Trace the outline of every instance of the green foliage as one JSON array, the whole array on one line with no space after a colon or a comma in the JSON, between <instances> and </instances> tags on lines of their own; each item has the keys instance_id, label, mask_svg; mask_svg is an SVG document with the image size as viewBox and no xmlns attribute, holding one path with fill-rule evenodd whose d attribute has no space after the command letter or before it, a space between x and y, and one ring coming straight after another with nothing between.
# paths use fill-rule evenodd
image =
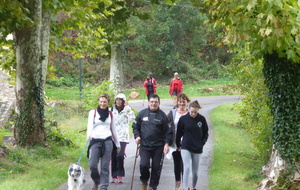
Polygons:
<instances>
[{"instance_id":1,"label":"green foliage","mask_svg":"<svg viewBox=\"0 0 300 190\"><path fill-rule=\"evenodd\" d=\"M299 125L300 121L299 102L299 82L300 42L299 18L300 6L299 1L293 0L260 1L254 0L249 1L243 0L242 1L228 0L221 1L215 0L205 0L200 2L196 0L192 0L195 6L202 7L202 11L207 13L211 22L215 22L216 25L222 25L226 27L226 36L223 41L232 48L241 47L237 45L249 42L251 56L263 60L263 72L269 92L270 102L270 109L273 116L274 123L273 130L273 141L283 159L295 168L299 169L299 162L297 165L295 160L299 159L300 146L299 139Z\"/></svg>"},{"instance_id":2,"label":"green foliage","mask_svg":"<svg viewBox=\"0 0 300 190\"><path fill-rule=\"evenodd\" d=\"M300 137L299 139L300 120L300 64L289 61L283 58L280 58L278 54L274 53L265 55L263 65L264 63L264 68L263 72L266 79L266 84L269 89L270 100L272 113L274 114L274 122L273 137L275 145L283 159L287 161L294 167L296 166L299 171L299 166L294 165L299 161L300 151Z\"/></svg>"},{"instance_id":3,"label":"green foliage","mask_svg":"<svg viewBox=\"0 0 300 190\"><path fill-rule=\"evenodd\" d=\"M112 100L115 96L116 95L116 91L113 85L112 81L102 81L101 84L95 87L89 86L91 87L86 87L83 96L83 101L86 108L86 110L91 110L97 108L98 104L98 97L102 94L108 94L110 98L109 107L113 105L113 101Z\"/></svg>"},{"instance_id":4,"label":"green foliage","mask_svg":"<svg viewBox=\"0 0 300 190\"><path fill-rule=\"evenodd\" d=\"M226 25L226 36L224 40L225 43L231 46L246 42L251 42L250 49L251 53L257 58L261 58L265 54L272 54L272 52L276 52L279 57L284 57L295 62L300 62L300 35L299 24L300 20L299 16L300 8L300 3L296 0L281 0L271 1L243 0L239 1L233 0L226 0L222 1L216 0L203 0L205 1L192 0L195 6L202 7L202 11L207 12L211 22L215 22L216 25Z\"/></svg>"},{"instance_id":5,"label":"green foliage","mask_svg":"<svg viewBox=\"0 0 300 190\"><path fill-rule=\"evenodd\" d=\"M16 57L13 50L12 46L13 42L12 40L9 40L4 43L0 43L0 66L3 70L8 71L11 77L14 78L15 78L16 58Z\"/></svg>"},{"instance_id":6,"label":"green foliage","mask_svg":"<svg viewBox=\"0 0 300 190\"><path fill-rule=\"evenodd\" d=\"M58 87L63 86L63 85L69 87L75 86L78 81L75 81L71 78L65 78L63 77L57 78L58 77L50 79L47 80L47 84Z\"/></svg>"},{"instance_id":7,"label":"green foliage","mask_svg":"<svg viewBox=\"0 0 300 190\"><path fill-rule=\"evenodd\" d=\"M21 2L17 0L12 0L8 1L4 0L0 0L0 16L1 20L0 27L0 42L5 41L6 41L6 36L10 34L15 30L25 25L27 25L32 24L32 20L26 15L29 13L29 10L23 7Z\"/></svg>"},{"instance_id":8,"label":"green foliage","mask_svg":"<svg viewBox=\"0 0 300 190\"><path fill-rule=\"evenodd\" d=\"M231 64L227 67L230 72L238 81L236 86L244 97L241 102L238 106L240 114L243 119L244 120L240 120L242 128L243 126L251 136L253 143L259 151L261 159L267 162L271 153L272 143L273 145L272 137L273 119L270 108L270 99L268 95L268 89L264 83L264 79L262 71L263 65L261 60L254 60L249 53L247 46L245 48L241 48L233 60Z\"/></svg>"},{"instance_id":9,"label":"green foliage","mask_svg":"<svg viewBox=\"0 0 300 190\"><path fill-rule=\"evenodd\" d=\"M86 84L95 84L99 81L109 79L109 67L110 63L108 58L97 58L93 59L91 58L87 58L81 59L81 66L80 68L79 59L74 59L67 53L60 53L62 52L56 53L53 52L49 61L49 67L51 68L51 72L48 72L47 79L46 83L58 87L64 85L69 87L73 86L73 87L79 84L79 73L81 69L82 73L82 81Z\"/></svg>"},{"instance_id":10,"label":"green foliage","mask_svg":"<svg viewBox=\"0 0 300 190\"><path fill-rule=\"evenodd\" d=\"M166 79L166 76L172 76L175 71L180 72L180 76L183 80L192 82L207 78L218 77L219 66L228 62L229 58L227 51L227 47L222 48L214 46L217 40L217 33L222 33L221 26L213 30L212 26L204 23L207 18L196 9L182 6L156 5L151 7L145 7L144 9L151 12L149 20L143 21L135 17L130 17L129 22L134 30L130 34L124 43L127 51L125 68L126 78L134 81L145 77L148 72L152 72L157 79ZM186 4L185 0L180 3ZM136 68L134 71L130 68Z\"/></svg>"},{"instance_id":11,"label":"green foliage","mask_svg":"<svg viewBox=\"0 0 300 190\"><path fill-rule=\"evenodd\" d=\"M60 146L75 146L73 142L69 139L64 136L61 131L59 127L58 126L57 122L53 121L49 120L51 121L46 122L45 131L46 129L46 139L48 143L54 144Z\"/></svg>"}]
</instances>

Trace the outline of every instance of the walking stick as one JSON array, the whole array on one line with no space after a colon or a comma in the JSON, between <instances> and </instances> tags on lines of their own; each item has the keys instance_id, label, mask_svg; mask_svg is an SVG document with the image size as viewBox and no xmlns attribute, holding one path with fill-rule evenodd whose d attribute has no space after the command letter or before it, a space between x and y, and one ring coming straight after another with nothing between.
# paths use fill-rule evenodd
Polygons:
<instances>
[{"instance_id":1,"label":"walking stick","mask_svg":"<svg viewBox=\"0 0 300 190\"><path fill-rule=\"evenodd\" d=\"M146 95L144 95L143 101L143 105L144 107L144 102L146 98Z\"/></svg>"},{"instance_id":2,"label":"walking stick","mask_svg":"<svg viewBox=\"0 0 300 190\"><path fill-rule=\"evenodd\" d=\"M134 176L136 164L136 160L138 156L138 151L139 147L137 143L135 158L134 161L133 173L132 176L131 186L130 190L132 190L133 186Z\"/></svg>"}]
</instances>

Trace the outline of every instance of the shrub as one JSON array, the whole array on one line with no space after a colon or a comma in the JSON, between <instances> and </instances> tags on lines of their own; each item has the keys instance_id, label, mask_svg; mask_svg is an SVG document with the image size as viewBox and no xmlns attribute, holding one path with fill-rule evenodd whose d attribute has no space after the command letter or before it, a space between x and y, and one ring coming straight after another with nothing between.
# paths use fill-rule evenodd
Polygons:
<instances>
[{"instance_id":1,"label":"shrub","mask_svg":"<svg viewBox=\"0 0 300 190\"><path fill-rule=\"evenodd\" d=\"M109 107L113 105L113 101L112 101L116 94L116 91L113 85L113 82L111 81L103 81L99 86L93 87L85 87L85 90L83 94L83 100L86 110L89 110L97 108L98 104L98 99L99 95L103 94L107 94L110 96L111 100L109 103Z\"/></svg>"}]
</instances>

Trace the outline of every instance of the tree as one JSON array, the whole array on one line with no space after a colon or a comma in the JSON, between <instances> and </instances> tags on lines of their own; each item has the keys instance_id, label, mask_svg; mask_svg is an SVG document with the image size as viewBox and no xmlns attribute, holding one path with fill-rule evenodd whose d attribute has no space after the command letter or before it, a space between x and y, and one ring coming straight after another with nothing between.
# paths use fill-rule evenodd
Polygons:
<instances>
[{"instance_id":1,"label":"tree","mask_svg":"<svg viewBox=\"0 0 300 190\"><path fill-rule=\"evenodd\" d=\"M218 25L223 25L226 29L225 43L234 48L246 42L250 42L250 53L256 59L262 59L265 82L268 88L270 100L270 107L273 117L273 141L276 149L280 153L275 158L281 157L285 162L289 169L293 168L287 172L290 175L280 175L284 180L278 180L286 183L292 179L295 170L299 171L300 143L299 132L300 114L299 109L300 105L300 88L299 84L300 80L300 42L299 18L300 4L295 0L260 1L258 0L244 1L226 0L222 1L214 0L207 0L199 1L193 0L194 6L201 7L203 12L206 12L209 17L211 22L214 22ZM276 181L279 175L277 175L271 186L277 186ZM289 184L279 184L279 186L292 186Z\"/></svg>"},{"instance_id":2,"label":"tree","mask_svg":"<svg viewBox=\"0 0 300 190\"><path fill-rule=\"evenodd\" d=\"M32 23L24 26L15 30L15 36L17 68L16 67L17 75L16 97L17 99L17 111L18 115L15 126L15 136L19 144L24 145L31 145L39 142L43 142L45 138L44 129L43 124L44 126L44 103L42 95L43 89L42 79L41 50L41 42L40 38L41 34L42 4L41 0L34 0L26 2L24 0L21 5L28 10L27 16L31 21Z\"/></svg>"},{"instance_id":3,"label":"tree","mask_svg":"<svg viewBox=\"0 0 300 190\"><path fill-rule=\"evenodd\" d=\"M139 80L145 76L148 72L153 72L158 80L166 79L172 76L175 71L180 72L180 76L186 81L192 82L199 81L200 79L217 77L220 72L220 65L225 65L229 62L230 54L227 53L228 47L217 47L213 45L217 40L218 37L217 32L222 33L222 27L213 28L211 24L203 24L207 18L204 14L200 13L197 8L190 6L183 0L177 6L173 6L164 4L155 5L144 7L150 14L150 19L146 20L141 20L134 17L129 18L129 22L134 30L127 36L124 44L127 52L126 57L126 68L127 77L133 80ZM133 70L130 68L138 68Z\"/></svg>"},{"instance_id":4,"label":"tree","mask_svg":"<svg viewBox=\"0 0 300 190\"><path fill-rule=\"evenodd\" d=\"M123 64L124 66L123 59L123 39L127 34L130 30L130 25L127 23L129 18L132 16L136 16L140 18L144 18L146 14L140 13L137 8L145 3L140 0L136 1L126 0L113 0L111 4L107 6L103 6L103 3L98 6L94 11L99 14L105 12L105 10L109 10L113 13L109 15L104 19L102 19L102 26L107 33L108 45L106 48L110 55L111 60L110 65L110 79L113 83L115 87L118 92L122 91L124 88L123 81L124 83Z\"/></svg>"},{"instance_id":5,"label":"tree","mask_svg":"<svg viewBox=\"0 0 300 190\"><path fill-rule=\"evenodd\" d=\"M1 9L0 14L4 24L0 26L1 36L2 42L9 33L14 33L16 64L16 77L17 115L15 125L15 138L18 144L26 146L43 143L45 140L45 135L44 124L45 120L44 115L44 110L43 89L47 65L50 31L50 22L52 14L57 12L57 10L63 10L64 7L69 7L74 4L76 6L85 5L86 10L91 12L99 2L103 0L87 2L81 1L66 0L62 2L58 2L35 0L28 0L12 1L4 1L0 3ZM82 18L86 18L85 11L81 16L79 16L74 25L80 26L79 24ZM111 1L106 1L104 2L108 3ZM55 7L51 9L50 7Z\"/></svg>"}]
</instances>

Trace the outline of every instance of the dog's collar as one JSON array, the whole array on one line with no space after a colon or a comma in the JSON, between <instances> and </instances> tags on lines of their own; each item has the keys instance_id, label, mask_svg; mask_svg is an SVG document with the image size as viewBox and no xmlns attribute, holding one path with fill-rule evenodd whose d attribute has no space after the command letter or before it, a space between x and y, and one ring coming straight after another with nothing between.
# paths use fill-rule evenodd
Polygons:
<instances>
[{"instance_id":1,"label":"dog's collar","mask_svg":"<svg viewBox=\"0 0 300 190\"><path fill-rule=\"evenodd\" d=\"M74 182L77 182L77 179L74 179Z\"/></svg>"}]
</instances>

